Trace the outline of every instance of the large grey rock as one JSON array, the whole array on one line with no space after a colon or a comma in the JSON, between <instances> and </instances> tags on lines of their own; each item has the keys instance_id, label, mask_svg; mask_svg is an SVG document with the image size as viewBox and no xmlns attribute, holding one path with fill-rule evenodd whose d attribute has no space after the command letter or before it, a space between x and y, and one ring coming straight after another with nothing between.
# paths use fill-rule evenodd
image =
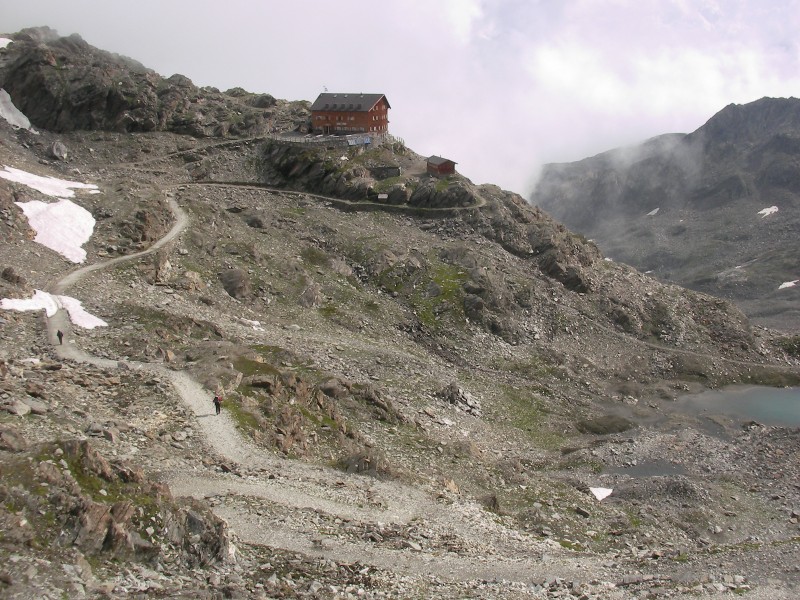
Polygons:
<instances>
[{"instance_id":1,"label":"large grey rock","mask_svg":"<svg viewBox=\"0 0 800 600\"><path fill-rule=\"evenodd\" d=\"M61 38L56 31L48 28L33 28L21 31L4 51L4 62L0 70L0 85L9 93L15 106L28 117L35 127L58 132L81 130L102 130L128 132L167 131L201 137L216 135L245 135L265 129L269 116L264 109L276 105L275 99L268 95L255 95L244 91L238 96L223 94L210 88L199 89L187 77L177 74L166 79L134 60L94 48L76 34ZM50 155L59 160L66 160L68 153L62 143L60 147L50 149ZM201 94L207 110L197 110L197 101Z\"/></svg>"},{"instance_id":2,"label":"large grey rock","mask_svg":"<svg viewBox=\"0 0 800 600\"><path fill-rule=\"evenodd\" d=\"M0 449L8 450L18 452L27 449L27 442L21 433L10 427L0 427Z\"/></svg>"},{"instance_id":3,"label":"large grey rock","mask_svg":"<svg viewBox=\"0 0 800 600\"><path fill-rule=\"evenodd\" d=\"M67 160L69 152L67 146L60 141L57 140L52 143L49 150L50 156L58 160L65 161Z\"/></svg>"},{"instance_id":4,"label":"large grey rock","mask_svg":"<svg viewBox=\"0 0 800 600\"><path fill-rule=\"evenodd\" d=\"M232 297L238 299L248 298L252 293L252 286L247 272L241 269L230 269L220 273L219 278L226 292Z\"/></svg>"},{"instance_id":5,"label":"large grey rock","mask_svg":"<svg viewBox=\"0 0 800 600\"><path fill-rule=\"evenodd\" d=\"M31 408L25 403L20 400L12 400L7 404L3 405L3 409L13 415L18 416L23 416L27 415L31 413Z\"/></svg>"},{"instance_id":6,"label":"large grey rock","mask_svg":"<svg viewBox=\"0 0 800 600\"><path fill-rule=\"evenodd\" d=\"M30 398L23 398L22 402L27 405L32 413L38 415L42 415L46 414L49 410L48 404L42 401L37 400Z\"/></svg>"}]
</instances>

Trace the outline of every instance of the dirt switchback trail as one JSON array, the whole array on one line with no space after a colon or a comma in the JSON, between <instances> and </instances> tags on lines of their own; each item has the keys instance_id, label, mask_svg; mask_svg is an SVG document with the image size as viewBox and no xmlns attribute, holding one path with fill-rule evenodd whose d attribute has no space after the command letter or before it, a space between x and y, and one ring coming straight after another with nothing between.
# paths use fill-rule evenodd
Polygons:
<instances>
[{"instance_id":1,"label":"dirt switchback trail","mask_svg":"<svg viewBox=\"0 0 800 600\"><path fill-rule=\"evenodd\" d=\"M150 372L171 383L181 401L192 413L195 428L202 438L188 467L160 472L175 496L205 500L217 516L225 519L234 535L243 543L351 565L412 579L424 588L431 581L453 585L447 598L482 597L463 593L481 582L497 582L497 595L484 597L544 597L536 590L543 581L555 581L559 597L571 594L561 583L592 581L593 593L584 597L608 600L627 600L626 581L670 581L678 566L668 561L642 563L635 553L628 554L577 551L563 545L555 538L525 533L509 519L489 511L473 499L457 494L442 494L441 487L431 482L411 484L399 479L379 479L281 457L256 445L241 432L223 404L222 414L216 416L212 402L213 393L185 371L175 371L162 364L103 358L86 353L75 343L81 339L68 334L68 343L58 345L55 331L70 332L67 311L61 310L47 320L48 336L61 359L93 364L106 369L119 368ZM188 227L189 218L172 197L166 199L176 221L171 230L147 250L76 269L51 285L49 292L62 295L85 275L151 254L177 238ZM787 599L783 589L766 584L747 593L753 600ZM689 569L712 569L703 557ZM216 460L201 461L210 452Z\"/></svg>"},{"instance_id":2,"label":"dirt switchback trail","mask_svg":"<svg viewBox=\"0 0 800 600\"><path fill-rule=\"evenodd\" d=\"M209 446L224 460L237 466L232 473L197 472L168 474L168 481L174 495L217 499L212 508L243 541L342 561L359 562L402 573L434 575L459 580L500 578L527 583L556 573L560 576L581 575L569 560L555 560L564 551L555 543L522 535L487 517L485 511L475 503L459 501L448 505L436 500L432 492L394 480L380 480L361 475L346 474L333 469L280 458L256 446L243 437L225 410L215 416L210 392L185 372L174 371L158 364L100 358L83 352L69 335L71 343L54 346L59 357L109 368L122 367L153 372L169 380L186 406L192 410L198 426ZM382 547L367 541L320 533L322 522L343 519L362 528L392 526L399 529L424 526L432 532L431 549ZM177 237L188 225L188 217L170 197L169 204L177 221L167 235L145 251L83 267L65 276L51 286L51 293L62 294L86 274L149 255ZM64 309L46 321L51 341L57 330L68 331L69 321ZM461 549L444 556L434 540L439 539ZM264 518L272 514L284 516L277 518Z\"/></svg>"}]
</instances>

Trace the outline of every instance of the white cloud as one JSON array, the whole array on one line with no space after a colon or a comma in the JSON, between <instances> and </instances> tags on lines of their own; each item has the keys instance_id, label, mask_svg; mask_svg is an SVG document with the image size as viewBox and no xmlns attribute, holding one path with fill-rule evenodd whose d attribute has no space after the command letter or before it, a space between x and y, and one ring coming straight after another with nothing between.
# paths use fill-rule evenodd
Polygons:
<instances>
[{"instance_id":1,"label":"white cloud","mask_svg":"<svg viewBox=\"0 0 800 600\"><path fill-rule=\"evenodd\" d=\"M218 5L208 0L140 0L136 11L98 11L90 0L64 2L44 0L33 3L1 3L0 20L9 30L46 23L65 34L77 32L93 45L132 57L167 76L179 71L200 84L226 89L235 86L284 98L313 100L325 85L329 90L385 92L392 105L390 129L421 154L439 154L457 161L459 171L479 183L491 182L524 194L542 162L576 160L617 146L630 145L664 132L692 132L728 104L750 102L765 96L790 96L800 90L800 5L797 0L728 0L578 0L523 2L516 0L401 0L384 3L355 0L342 4L296 0L288 4L229 0L225 9L238 19L218 19Z\"/></svg>"},{"instance_id":2,"label":"white cloud","mask_svg":"<svg viewBox=\"0 0 800 600\"><path fill-rule=\"evenodd\" d=\"M449 25L457 40L462 43L468 43L473 36L473 30L476 24L484 15L480 2L476 0L444 0L442 6L444 7L445 17Z\"/></svg>"}]
</instances>

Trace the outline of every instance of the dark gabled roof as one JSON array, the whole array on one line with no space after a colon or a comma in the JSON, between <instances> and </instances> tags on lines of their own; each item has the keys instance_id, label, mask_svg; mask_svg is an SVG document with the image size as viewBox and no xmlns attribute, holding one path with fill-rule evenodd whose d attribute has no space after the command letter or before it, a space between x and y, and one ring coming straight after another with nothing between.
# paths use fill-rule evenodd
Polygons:
<instances>
[{"instance_id":1,"label":"dark gabled roof","mask_svg":"<svg viewBox=\"0 0 800 600\"><path fill-rule=\"evenodd\" d=\"M337 111L360 112L366 112L371 109L383 99L385 100L388 107L391 107L383 94L367 94L359 93L355 94L349 93L344 94L340 93L321 93L311 107L311 111Z\"/></svg>"},{"instance_id":2,"label":"dark gabled roof","mask_svg":"<svg viewBox=\"0 0 800 600\"><path fill-rule=\"evenodd\" d=\"M435 155L428 158L427 162L435 166L439 166L446 163L458 164L454 161Z\"/></svg>"}]
</instances>

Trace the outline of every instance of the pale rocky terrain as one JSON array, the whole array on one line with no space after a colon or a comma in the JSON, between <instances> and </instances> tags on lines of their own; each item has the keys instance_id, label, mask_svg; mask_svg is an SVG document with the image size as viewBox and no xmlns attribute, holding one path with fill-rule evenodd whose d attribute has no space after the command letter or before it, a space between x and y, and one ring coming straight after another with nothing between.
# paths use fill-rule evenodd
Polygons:
<instances>
[{"instance_id":1,"label":"pale rocky terrain","mask_svg":"<svg viewBox=\"0 0 800 600\"><path fill-rule=\"evenodd\" d=\"M421 159L403 145L348 155L348 165L313 180L331 159L324 153L296 158L294 173L317 173L282 181L269 161L275 148L262 132L198 131L21 131L0 122L0 165L98 185L102 193L74 198L98 219L85 266L77 266L37 243L15 201L46 198L23 185L0 180L0 297L24 298L36 288L75 297L110 326L89 330L69 326L62 310L53 317L9 311L0 312L0 557L0 598L684 598L796 598L800 579L800 431L688 411L675 401L681 394L737 382L798 385L800 363L785 335L753 325L728 302L662 283L602 257L599 251L512 194L457 178L452 204L441 206L442 194L385 206L353 196L351 182L369 189L368 161L398 160L409 174L421 174ZM271 122L292 123L298 107L276 100ZM349 191L340 198L303 192L303 186L340 185ZM614 488L612 495L598 503L589 487ZM224 394L222 415L213 415L213 392ZM410 190L428 184L422 175L402 182ZM55 330L66 331L65 343L58 346Z\"/></svg>"}]
</instances>

